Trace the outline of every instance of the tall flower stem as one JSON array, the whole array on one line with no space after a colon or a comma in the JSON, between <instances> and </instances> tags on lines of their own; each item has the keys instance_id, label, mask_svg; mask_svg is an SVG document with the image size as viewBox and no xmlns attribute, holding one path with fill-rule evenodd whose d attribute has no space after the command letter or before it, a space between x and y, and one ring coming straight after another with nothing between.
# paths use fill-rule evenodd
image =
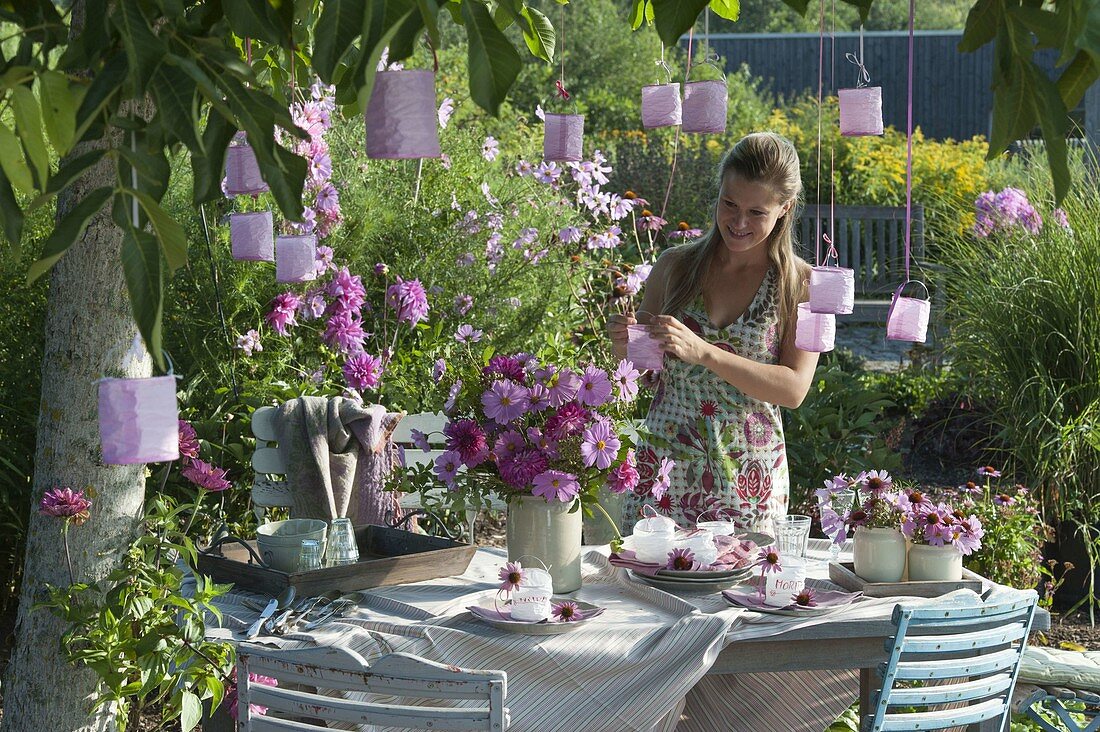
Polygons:
<instances>
[{"instance_id":1,"label":"tall flower stem","mask_svg":"<svg viewBox=\"0 0 1100 732\"><path fill-rule=\"evenodd\" d=\"M621 547L622 543L622 536L618 526L614 520L610 516L600 502L597 500L594 505L605 518L615 531L616 537L611 543L612 549L617 551L617 547Z\"/></svg>"},{"instance_id":2,"label":"tall flower stem","mask_svg":"<svg viewBox=\"0 0 1100 732\"><path fill-rule=\"evenodd\" d=\"M199 487L198 490L195 503L187 524L182 532L185 536L188 534L191 527L198 512L199 507L203 497L206 492L205 488Z\"/></svg>"},{"instance_id":3,"label":"tall flower stem","mask_svg":"<svg viewBox=\"0 0 1100 732\"><path fill-rule=\"evenodd\" d=\"M63 544L69 577L70 577L70 585L75 585L75 579L68 540L68 533L70 525L70 519L65 517L62 532Z\"/></svg>"}]
</instances>

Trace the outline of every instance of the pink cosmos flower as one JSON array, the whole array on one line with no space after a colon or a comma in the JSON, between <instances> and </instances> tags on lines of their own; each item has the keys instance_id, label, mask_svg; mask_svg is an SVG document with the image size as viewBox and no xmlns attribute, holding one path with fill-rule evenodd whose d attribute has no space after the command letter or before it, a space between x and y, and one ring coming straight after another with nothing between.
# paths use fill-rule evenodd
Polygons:
<instances>
[{"instance_id":1,"label":"pink cosmos flower","mask_svg":"<svg viewBox=\"0 0 1100 732\"><path fill-rule=\"evenodd\" d=\"M178 429L179 451L181 457L181 461L185 463L187 460L197 458L199 454L200 446L196 431L190 423L179 418L178 423Z\"/></svg>"},{"instance_id":2,"label":"pink cosmos flower","mask_svg":"<svg viewBox=\"0 0 1100 732\"><path fill-rule=\"evenodd\" d=\"M515 560L514 562L509 562L500 569L499 573L499 577L501 581L500 589L504 591L511 591L520 587L526 580L526 574L520 562Z\"/></svg>"},{"instance_id":3,"label":"pink cosmos flower","mask_svg":"<svg viewBox=\"0 0 1100 732\"><path fill-rule=\"evenodd\" d=\"M217 468L211 464L195 458L182 471L182 476L199 487L211 492L218 492L223 491L231 487L231 483L226 479L227 471L222 468Z\"/></svg>"},{"instance_id":4,"label":"pink cosmos flower","mask_svg":"<svg viewBox=\"0 0 1100 732\"><path fill-rule=\"evenodd\" d=\"M63 487L57 487L46 490L40 502L39 511L44 514L69 520L76 525L82 525L89 517L89 510L92 502L86 498L83 490L77 491Z\"/></svg>"},{"instance_id":5,"label":"pink cosmos flower","mask_svg":"<svg viewBox=\"0 0 1100 732\"><path fill-rule=\"evenodd\" d=\"M550 395L549 391L544 385L536 383L528 388L529 406L529 412L534 413L544 411L550 407Z\"/></svg>"},{"instance_id":6,"label":"pink cosmos flower","mask_svg":"<svg viewBox=\"0 0 1100 732\"><path fill-rule=\"evenodd\" d=\"M462 466L461 457L457 451L452 450L448 450L435 459L434 468L434 472L438 479L450 486L454 485L458 469Z\"/></svg>"},{"instance_id":7,"label":"pink cosmos flower","mask_svg":"<svg viewBox=\"0 0 1100 732\"><path fill-rule=\"evenodd\" d=\"M386 302L396 313L399 321L413 325L427 318L429 306L425 289L421 282L417 279L406 281L398 278L396 283L387 289Z\"/></svg>"},{"instance_id":8,"label":"pink cosmos flower","mask_svg":"<svg viewBox=\"0 0 1100 732\"><path fill-rule=\"evenodd\" d=\"M820 510L820 518L822 530L827 536L831 537L833 542L837 544L842 544L847 538L847 530L845 516L828 507L822 507Z\"/></svg>"},{"instance_id":9,"label":"pink cosmos flower","mask_svg":"<svg viewBox=\"0 0 1100 732\"><path fill-rule=\"evenodd\" d=\"M461 316L465 316L473 307L473 297L467 294L459 294L454 299L454 308L456 313Z\"/></svg>"},{"instance_id":10,"label":"pink cosmos flower","mask_svg":"<svg viewBox=\"0 0 1100 732\"><path fill-rule=\"evenodd\" d=\"M675 461L668 458L662 458L654 479L653 485L650 492L655 500L660 500L671 485L670 475L671 471L675 465Z\"/></svg>"},{"instance_id":11,"label":"pink cosmos flower","mask_svg":"<svg viewBox=\"0 0 1100 732\"><path fill-rule=\"evenodd\" d=\"M381 378L383 367L381 359L361 351L348 357L343 366L343 371L347 385L357 390L370 389L377 386Z\"/></svg>"},{"instance_id":12,"label":"pink cosmos flower","mask_svg":"<svg viewBox=\"0 0 1100 732\"><path fill-rule=\"evenodd\" d=\"M569 369L563 368L550 378L549 384L550 394L550 402L552 406L558 407L577 398L582 382L581 376Z\"/></svg>"},{"instance_id":13,"label":"pink cosmos flower","mask_svg":"<svg viewBox=\"0 0 1100 732\"><path fill-rule=\"evenodd\" d=\"M438 122L441 129L445 129L454 111L455 103L451 97L445 97L439 107L437 111Z\"/></svg>"},{"instance_id":14,"label":"pink cosmos flower","mask_svg":"<svg viewBox=\"0 0 1100 732\"><path fill-rule=\"evenodd\" d=\"M463 463L469 467L474 467L487 460L489 452L486 435L481 426L471 419L462 419L445 425L444 432L447 450L457 451Z\"/></svg>"},{"instance_id":15,"label":"pink cosmos flower","mask_svg":"<svg viewBox=\"0 0 1100 732\"><path fill-rule=\"evenodd\" d=\"M494 161L499 154L499 142L492 136L487 136L483 142L482 147L482 156L488 161Z\"/></svg>"},{"instance_id":16,"label":"pink cosmos flower","mask_svg":"<svg viewBox=\"0 0 1100 732\"><path fill-rule=\"evenodd\" d=\"M607 480L607 486L613 493L620 494L635 490L640 478L636 465L634 449L629 449L625 460L609 473Z\"/></svg>"},{"instance_id":17,"label":"pink cosmos flower","mask_svg":"<svg viewBox=\"0 0 1100 732\"><path fill-rule=\"evenodd\" d=\"M498 461L510 460L522 450L526 446L522 436L517 430L507 430L499 435L494 445L492 452Z\"/></svg>"},{"instance_id":18,"label":"pink cosmos flower","mask_svg":"<svg viewBox=\"0 0 1100 732\"><path fill-rule=\"evenodd\" d=\"M272 300L269 312L265 316L266 322L270 325L281 335L286 335L288 327L297 325L295 314L299 306L299 298L292 292L286 292L278 295Z\"/></svg>"},{"instance_id":19,"label":"pink cosmos flower","mask_svg":"<svg viewBox=\"0 0 1100 732\"><path fill-rule=\"evenodd\" d=\"M417 429L413 429L410 434L410 438L414 445L425 452L431 452L432 448L425 433Z\"/></svg>"},{"instance_id":20,"label":"pink cosmos flower","mask_svg":"<svg viewBox=\"0 0 1100 732\"><path fill-rule=\"evenodd\" d=\"M482 394L481 401L484 409L485 415L501 424L507 424L522 416L527 411L529 402L526 389L518 384L505 380L497 380Z\"/></svg>"},{"instance_id":21,"label":"pink cosmos flower","mask_svg":"<svg viewBox=\"0 0 1100 732\"><path fill-rule=\"evenodd\" d=\"M553 440L536 427L529 427L527 431L527 438L530 443L551 459L558 457L557 448L557 442Z\"/></svg>"},{"instance_id":22,"label":"pink cosmos flower","mask_svg":"<svg viewBox=\"0 0 1100 732\"><path fill-rule=\"evenodd\" d=\"M449 390L448 396L444 404L444 412L450 414L454 408L458 397L461 391L463 384L461 380L456 380Z\"/></svg>"},{"instance_id":23,"label":"pink cosmos flower","mask_svg":"<svg viewBox=\"0 0 1100 732\"><path fill-rule=\"evenodd\" d=\"M243 351L245 357L251 357L254 352L262 352L263 348L259 333L255 329L251 329L244 334L238 336L236 342L236 348Z\"/></svg>"},{"instance_id":24,"label":"pink cosmos flower","mask_svg":"<svg viewBox=\"0 0 1100 732\"><path fill-rule=\"evenodd\" d=\"M547 470L534 478L532 494L543 497L549 502L570 502L575 499L580 489L576 476L572 474L556 470Z\"/></svg>"},{"instance_id":25,"label":"pink cosmos flower","mask_svg":"<svg viewBox=\"0 0 1100 732\"><path fill-rule=\"evenodd\" d=\"M583 614L580 610L576 602L570 601L564 601L552 605L551 610L552 615L560 622L574 622L583 619Z\"/></svg>"},{"instance_id":26,"label":"pink cosmos flower","mask_svg":"<svg viewBox=\"0 0 1100 732\"><path fill-rule=\"evenodd\" d=\"M447 370L447 363L445 359L439 358L434 363L432 371L432 377L434 381L439 381L446 372Z\"/></svg>"},{"instance_id":27,"label":"pink cosmos flower","mask_svg":"<svg viewBox=\"0 0 1100 732\"><path fill-rule=\"evenodd\" d=\"M629 360L623 359L619 363L611 378L618 390L617 399L623 402L633 401L636 397L638 393L638 387L637 383L640 373Z\"/></svg>"},{"instance_id":28,"label":"pink cosmos flower","mask_svg":"<svg viewBox=\"0 0 1100 732\"><path fill-rule=\"evenodd\" d=\"M617 456L621 443L609 424L604 422L597 422L584 431L580 450L583 464L587 467L594 466L601 470L607 469Z\"/></svg>"},{"instance_id":29,"label":"pink cosmos flower","mask_svg":"<svg viewBox=\"0 0 1100 732\"><path fill-rule=\"evenodd\" d=\"M454 336L457 343L475 343L480 341L483 335L483 331L474 328L468 324L461 324L457 329Z\"/></svg>"}]
</instances>

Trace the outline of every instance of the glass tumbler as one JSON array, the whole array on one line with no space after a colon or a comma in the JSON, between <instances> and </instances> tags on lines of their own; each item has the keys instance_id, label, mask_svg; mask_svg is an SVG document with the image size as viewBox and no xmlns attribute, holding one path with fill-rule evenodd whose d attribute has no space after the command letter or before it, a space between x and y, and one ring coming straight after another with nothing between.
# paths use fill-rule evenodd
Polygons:
<instances>
[{"instance_id":1,"label":"glass tumbler","mask_svg":"<svg viewBox=\"0 0 1100 732\"><path fill-rule=\"evenodd\" d=\"M331 523L328 535L326 558L329 566L337 566L356 563L359 559L359 553L351 521L347 518L336 518Z\"/></svg>"},{"instance_id":2,"label":"glass tumbler","mask_svg":"<svg viewBox=\"0 0 1100 732\"><path fill-rule=\"evenodd\" d=\"M829 508L842 517L853 508L853 504L855 500L855 492L851 490L841 490L832 493L827 504ZM831 561L835 562L839 561L841 546L836 540L837 536L834 534L828 538L833 540L830 546L830 555Z\"/></svg>"},{"instance_id":3,"label":"glass tumbler","mask_svg":"<svg viewBox=\"0 0 1100 732\"><path fill-rule=\"evenodd\" d=\"M796 557L801 558L805 557L811 521L809 516L789 514L775 519L775 535L781 557Z\"/></svg>"},{"instance_id":4,"label":"glass tumbler","mask_svg":"<svg viewBox=\"0 0 1100 732\"><path fill-rule=\"evenodd\" d=\"M320 542L316 540L308 539L304 539L301 543L298 565L298 571L302 572L311 570L320 569L322 565L322 552Z\"/></svg>"}]
</instances>

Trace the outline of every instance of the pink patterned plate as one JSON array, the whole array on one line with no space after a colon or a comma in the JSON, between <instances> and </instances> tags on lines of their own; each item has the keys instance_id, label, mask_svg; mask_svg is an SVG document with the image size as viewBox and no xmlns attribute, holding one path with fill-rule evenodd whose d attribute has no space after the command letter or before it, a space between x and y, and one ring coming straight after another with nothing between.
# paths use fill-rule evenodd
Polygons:
<instances>
[{"instance_id":1,"label":"pink patterned plate","mask_svg":"<svg viewBox=\"0 0 1100 732\"><path fill-rule=\"evenodd\" d=\"M863 593L851 593L834 590L815 589L815 606L804 606L793 603L783 607L774 607L765 604L757 588L753 584L722 591L723 596L730 605L759 612L796 617L829 613L845 608L861 597Z\"/></svg>"}]
</instances>

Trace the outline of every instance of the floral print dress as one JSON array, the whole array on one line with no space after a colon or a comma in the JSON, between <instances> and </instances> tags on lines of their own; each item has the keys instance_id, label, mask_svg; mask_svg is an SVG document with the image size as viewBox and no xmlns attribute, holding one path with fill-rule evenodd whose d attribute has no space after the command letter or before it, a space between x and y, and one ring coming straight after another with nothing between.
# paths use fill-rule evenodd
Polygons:
<instances>
[{"instance_id":1,"label":"floral print dress","mask_svg":"<svg viewBox=\"0 0 1100 732\"><path fill-rule=\"evenodd\" d=\"M788 497L788 473L780 407L749 397L706 368L669 357L657 377L656 392L646 419L647 434L642 435L637 451L640 482L626 503L625 530L631 531L645 502L684 525L692 525L705 513L723 510L743 529L770 532L773 519L786 513ZM748 309L725 329L712 326L700 297L680 314L680 321L702 338L724 350L762 363L775 364L779 358L778 284L775 269L770 268ZM676 461L670 473L670 488L658 502L648 495L663 457Z\"/></svg>"}]
</instances>

